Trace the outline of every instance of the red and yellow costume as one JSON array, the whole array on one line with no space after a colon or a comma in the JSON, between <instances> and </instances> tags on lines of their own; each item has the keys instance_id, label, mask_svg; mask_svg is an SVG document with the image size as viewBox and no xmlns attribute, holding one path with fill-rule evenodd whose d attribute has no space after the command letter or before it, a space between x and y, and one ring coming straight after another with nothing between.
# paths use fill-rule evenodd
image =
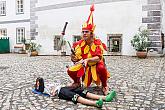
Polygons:
<instances>
[{"instance_id":1,"label":"red and yellow costume","mask_svg":"<svg viewBox=\"0 0 165 110\"><path fill-rule=\"evenodd\" d=\"M106 87L107 85L107 78L111 76L110 75L107 70L103 61L103 51L107 49L106 48L105 44L101 42L101 40L94 38L93 38L94 40L91 46L87 45L85 41L83 39L73 44L73 47L75 51L75 54L78 60L90 58L97 56L101 59L100 60L99 62L88 62L87 66L85 67L84 68L82 64L77 64L69 68L68 71L69 76L73 79L75 83L79 83L80 81L80 77L82 77L84 84L84 86L89 87L92 81L96 83L99 86L101 81L103 87ZM83 24L82 30L88 30L92 32L94 32L95 26L93 22L93 17L92 13L94 10L94 5L92 5L92 7L90 9L91 12L87 21L84 25Z\"/></svg>"}]
</instances>

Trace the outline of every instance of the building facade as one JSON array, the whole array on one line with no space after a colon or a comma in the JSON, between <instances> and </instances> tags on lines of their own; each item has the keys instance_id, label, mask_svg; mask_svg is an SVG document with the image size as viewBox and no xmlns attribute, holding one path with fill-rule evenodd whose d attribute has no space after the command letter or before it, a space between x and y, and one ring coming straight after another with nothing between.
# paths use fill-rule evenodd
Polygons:
<instances>
[{"instance_id":1,"label":"building facade","mask_svg":"<svg viewBox=\"0 0 165 110\"><path fill-rule=\"evenodd\" d=\"M10 46L11 52L13 48L14 50L14 46L18 44L18 45L24 43L25 41L25 39L30 39L30 1L28 0L1 0L0 3L0 34L1 36L5 36L9 37L10 42Z\"/></svg>"},{"instance_id":2,"label":"building facade","mask_svg":"<svg viewBox=\"0 0 165 110\"><path fill-rule=\"evenodd\" d=\"M87 19L90 11L89 10L91 4L95 4L94 18L94 22L96 25L95 33L96 37L100 38L106 45L107 43L108 51L104 54L111 55L109 54L122 55L135 55L135 51L131 45L130 41L133 37L138 31L139 27L143 27L150 30L150 35L149 39L152 45L148 49L149 53L157 55L164 53L162 47L164 43L161 36L161 33L165 33L165 16L165 5L164 0L84 0L81 1L77 0L29 0L13 0L13 3L9 2L10 0L3 0L0 2L6 2L6 6L11 8L6 8L6 13L10 13L9 15L7 14L4 16L0 16L0 26L2 29L9 28L6 35L11 37L11 47L17 43L17 27L24 27L24 31L25 39L34 39L38 43L42 45L39 54L42 55L59 55L63 50L57 51L59 42L61 37L61 33L64 26L65 22L68 22L68 25L66 29L66 33L64 39L70 42L71 44L77 40L81 39L81 29L82 25ZM24 14L16 14L16 5L12 5L18 3L18 1L22 1L24 5L23 4ZM64 50L69 54L70 54L70 49L68 44ZM11 12L7 11L7 10L11 10ZM10 15L12 13L15 15Z\"/></svg>"}]
</instances>

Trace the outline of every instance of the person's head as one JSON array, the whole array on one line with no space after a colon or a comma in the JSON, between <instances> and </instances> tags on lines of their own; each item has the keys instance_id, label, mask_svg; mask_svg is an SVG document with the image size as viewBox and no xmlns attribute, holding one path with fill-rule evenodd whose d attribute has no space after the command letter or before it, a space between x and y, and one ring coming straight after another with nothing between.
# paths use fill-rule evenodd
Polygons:
<instances>
[{"instance_id":1,"label":"person's head","mask_svg":"<svg viewBox=\"0 0 165 110\"><path fill-rule=\"evenodd\" d=\"M82 31L82 38L86 41L91 39L92 37L93 39L93 32L89 30L85 29L83 30Z\"/></svg>"},{"instance_id":2,"label":"person's head","mask_svg":"<svg viewBox=\"0 0 165 110\"><path fill-rule=\"evenodd\" d=\"M43 92L44 90L44 79L40 77L39 76L36 80L35 86L35 90L39 92Z\"/></svg>"},{"instance_id":3,"label":"person's head","mask_svg":"<svg viewBox=\"0 0 165 110\"><path fill-rule=\"evenodd\" d=\"M83 39L87 41L93 38L93 34L95 29L95 25L96 26L93 21L93 16L94 6L93 4L90 8L90 12L91 11L87 21L82 25L82 35Z\"/></svg>"}]
</instances>

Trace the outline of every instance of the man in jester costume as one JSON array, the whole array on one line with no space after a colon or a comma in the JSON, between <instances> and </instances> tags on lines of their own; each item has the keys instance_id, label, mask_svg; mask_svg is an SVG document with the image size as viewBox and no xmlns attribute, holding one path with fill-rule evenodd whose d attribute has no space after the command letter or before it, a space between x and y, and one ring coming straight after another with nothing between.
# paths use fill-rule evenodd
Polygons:
<instances>
[{"instance_id":1,"label":"man in jester costume","mask_svg":"<svg viewBox=\"0 0 165 110\"><path fill-rule=\"evenodd\" d=\"M72 78L74 82L71 86L76 87L80 86L80 79L81 77L85 87L89 87L92 82L93 82L97 85L102 85L104 95L107 95L109 91L108 85L107 84L107 80L110 76L109 72L107 70L103 60L103 53L105 49L106 51L106 47L104 43L102 43L100 39L96 39L94 35L95 26L93 22L93 16L94 6L93 4L90 8L90 14L87 21L83 24L82 29L82 39L74 43L73 46L72 46L75 52L75 54L71 54L71 59L74 63L75 65L71 67L68 68L68 75Z\"/></svg>"}]
</instances>

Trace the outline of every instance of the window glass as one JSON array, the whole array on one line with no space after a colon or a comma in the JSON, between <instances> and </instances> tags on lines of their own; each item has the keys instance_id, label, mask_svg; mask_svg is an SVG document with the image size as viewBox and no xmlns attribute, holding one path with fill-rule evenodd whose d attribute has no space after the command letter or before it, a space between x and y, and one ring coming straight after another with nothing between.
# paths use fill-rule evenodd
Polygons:
<instances>
[{"instance_id":1,"label":"window glass","mask_svg":"<svg viewBox=\"0 0 165 110\"><path fill-rule=\"evenodd\" d=\"M17 41L15 42L20 43L24 43L25 41L25 28L17 28L16 31L16 39Z\"/></svg>"},{"instance_id":2,"label":"window glass","mask_svg":"<svg viewBox=\"0 0 165 110\"><path fill-rule=\"evenodd\" d=\"M0 29L0 35L7 36L7 29Z\"/></svg>"},{"instance_id":3,"label":"window glass","mask_svg":"<svg viewBox=\"0 0 165 110\"><path fill-rule=\"evenodd\" d=\"M17 2L16 7L17 7L16 11L17 9L17 14L21 14L24 13L24 9L22 8L24 8L23 4L23 0L17 0L16 4Z\"/></svg>"},{"instance_id":4,"label":"window glass","mask_svg":"<svg viewBox=\"0 0 165 110\"><path fill-rule=\"evenodd\" d=\"M0 1L0 16L5 16L6 14L6 2L4 1Z\"/></svg>"}]
</instances>

